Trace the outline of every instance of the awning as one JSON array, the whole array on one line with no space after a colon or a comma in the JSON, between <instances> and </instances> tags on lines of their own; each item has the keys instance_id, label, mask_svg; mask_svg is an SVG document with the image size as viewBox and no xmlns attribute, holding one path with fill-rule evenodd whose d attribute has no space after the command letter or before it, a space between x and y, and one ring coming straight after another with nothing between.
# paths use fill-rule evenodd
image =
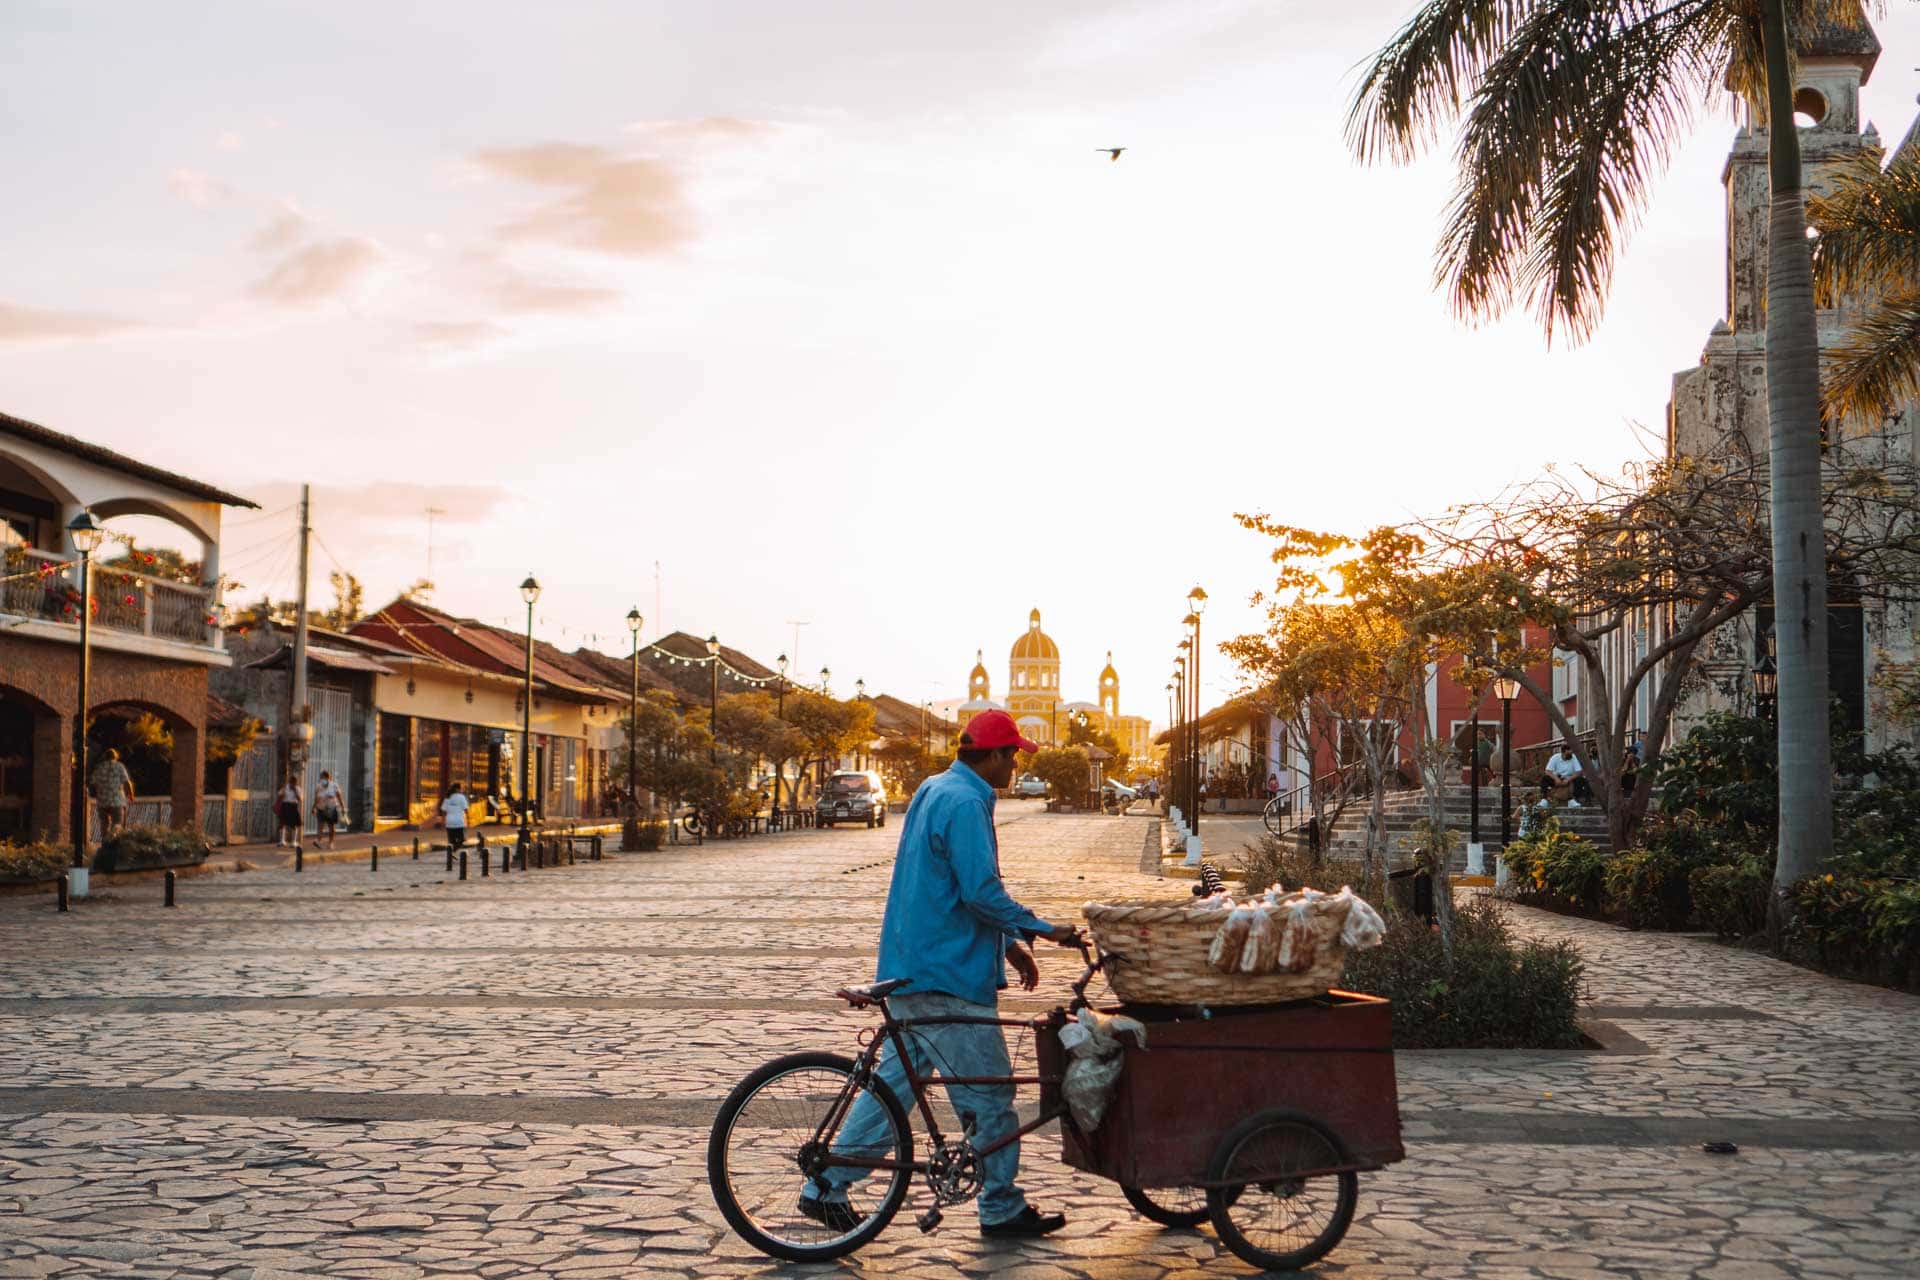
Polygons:
<instances>
[{"instance_id":1,"label":"awning","mask_svg":"<svg viewBox=\"0 0 1920 1280\"><path fill-rule=\"evenodd\" d=\"M359 671L391 675L397 673L395 668L369 656L351 651L310 644L306 650L309 663L329 669ZM255 668L271 668L287 665L291 660L291 646L284 646L276 652L248 665Z\"/></svg>"}]
</instances>

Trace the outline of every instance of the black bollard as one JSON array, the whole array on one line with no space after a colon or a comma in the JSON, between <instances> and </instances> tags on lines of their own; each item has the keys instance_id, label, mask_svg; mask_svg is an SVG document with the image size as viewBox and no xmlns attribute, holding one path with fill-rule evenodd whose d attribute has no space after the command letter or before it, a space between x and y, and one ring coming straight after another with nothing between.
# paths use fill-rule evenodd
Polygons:
<instances>
[{"instance_id":1,"label":"black bollard","mask_svg":"<svg viewBox=\"0 0 1920 1280\"><path fill-rule=\"evenodd\" d=\"M377 844L370 846L370 872L377 872L379 868L379 850Z\"/></svg>"},{"instance_id":2,"label":"black bollard","mask_svg":"<svg viewBox=\"0 0 1920 1280\"><path fill-rule=\"evenodd\" d=\"M453 847L450 843L447 847L447 863L446 868L449 872L453 870L454 866L454 851Z\"/></svg>"},{"instance_id":3,"label":"black bollard","mask_svg":"<svg viewBox=\"0 0 1920 1280\"><path fill-rule=\"evenodd\" d=\"M170 869L165 871L164 880L164 894L163 905L168 908L176 907L176 873Z\"/></svg>"},{"instance_id":4,"label":"black bollard","mask_svg":"<svg viewBox=\"0 0 1920 1280\"><path fill-rule=\"evenodd\" d=\"M603 836L599 835L595 835L592 839L591 850L591 860L598 861L602 860L603 852Z\"/></svg>"},{"instance_id":5,"label":"black bollard","mask_svg":"<svg viewBox=\"0 0 1920 1280\"><path fill-rule=\"evenodd\" d=\"M297 841L294 847L295 855L294 866L295 872L302 872L304 869L304 850L302 844Z\"/></svg>"},{"instance_id":6,"label":"black bollard","mask_svg":"<svg viewBox=\"0 0 1920 1280\"><path fill-rule=\"evenodd\" d=\"M488 878L490 874L490 857L483 843L477 847L477 858L481 878Z\"/></svg>"},{"instance_id":7,"label":"black bollard","mask_svg":"<svg viewBox=\"0 0 1920 1280\"><path fill-rule=\"evenodd\" d=\"M417 836L412 839L412 856L413 860L419 860L420 854L420 842Z\"/></svg>"},{"instance_id":8,"label":"black bollard","mask_svg":"<svg viewBox=\"0 0 1920 1280\"><path fill-rule=\"evenodd\" d=\"M466 850L462 848L459 854L459 879L465 881L468 877L468 858Z\"/></svg>"},{"instance_id":9,"label":"black bollard","mask_svg":"<svg viewBox=\"0 0 1920 1280\"><path fill-rule=\"evenodd\" d=\"M59 912L66 912L70 910L69 899L70 891L69 876L62 872L57 881L57 907Z\"/></svg>"},{"instance_id":10,"label":"black bollard","mask_svg":"<svg viewBox=\"0 0 1920 1280\"><path fill-rule=\"evenodd\" d=\"M568 867L576 865L576 858L574 844L571 838L567 843L566 858Z\"/></svg>"}]
</instances>

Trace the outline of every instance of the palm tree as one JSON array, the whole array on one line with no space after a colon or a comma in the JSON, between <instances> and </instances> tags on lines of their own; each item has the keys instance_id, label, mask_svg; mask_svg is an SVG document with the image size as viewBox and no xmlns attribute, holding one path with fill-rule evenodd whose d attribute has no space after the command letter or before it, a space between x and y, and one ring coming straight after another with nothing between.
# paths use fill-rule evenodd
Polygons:
<instances>
[{"instance_id":1,"label":"palm tree","mask_svg":"<svg viewBox=\"0 0 1920 1280\"><path fill-rule=\"evenodd\" d=\"M1863 153L1832 177L1828 194L1809 198L1808 216L1821 234L1813 247L1814 282L1825 300L1849 299L1863 308L1841 345L1830 351L1822 391L1823 406L1829 420L1871 419L1894 410L1900 403L1920 396L1920 155L1898 154L1883 172L1876 155Z\"/></svg>"},{"instance_id":2,"label":"palm tree","mask_svg":"<svg viewBox=\"0 0 1920 1280\"><path fill-rule=\"evenodd\" d=\"M1791 31L1861 28L1866 21L1861 0L1431 0L1373 57L1347 118L1350 144L1362 161L1409 161L1459 119L1458 179L1437 252L1436 276L1461 318L1483 321L1522 301L1534 309L1550 342L1557 327L1580 341L1597 328L1618 250L1650 195L1650 184L1701 107L1731 92L1760 120L1792 121L1795 106ZM1826 571L1820 483L1819 356L1797 129L1768 129L1771 197L1765 345L1768 400L1778 679L1780 837L1771 919L1779 927L1788 886L1814 873L1831 855L1831 769L1827 714Z\"/></svg>"}]
</instances>

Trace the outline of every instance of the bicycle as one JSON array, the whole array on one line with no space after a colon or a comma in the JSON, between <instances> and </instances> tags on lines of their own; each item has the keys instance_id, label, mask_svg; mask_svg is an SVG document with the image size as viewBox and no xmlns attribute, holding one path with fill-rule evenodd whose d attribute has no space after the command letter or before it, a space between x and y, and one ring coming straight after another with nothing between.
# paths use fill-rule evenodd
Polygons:
<instances>
[{"instance_id":1,"label":"bicycle","mask_svg":"<svg viewBox=\"0 0 1920 1280\"><path fill-rule=\"evenodd\" d=\"M1335 1247L1352 1219L1357 1197L1357 1172L1400 1157L1397 1108L1389 1091L1383 1115L1392 1128L1391 1144L1378 1150L1369 1134L1360 1159L1326 1125L1297 1109L1271 1106L1248 1113L1198 1135L1212 1152L1204 1169L1183 1167L1131 1182L1085 1154L1125 1123L1112 1113L1097 1138L1079 1130L1059 1092L1062 1075L1047 1071L1062 1058L1054 1033L1087 1004L1086 987L1116 955L1098 955L1083 936L1074 943L1087 963L1068 1004L1033 1019L944 1016L899 1020L886 1001L906 980L891 979L835 991L855 1009L878 1007L883 1023L862 1030L857 1058L822 1051L788 1055L761 1066L732 1090L715 1119L708 1147L708 1179L718 1207L732 1229L760 1252L787 1262L818 1262L845 1256L877 1238L902 1207L915 1174L925 1180L934 1204L916 1219L923 1234L940 1225L943 1209L972 1200L980 1191L984 1158L1059 1118L1068 1162L1119 1181L1124 1198L1142 1215L1167 1227L1190 1228L1210 1219L1231 1250L1254 1265L1283 1270L1306 1265ZM942 1084L1041 1086L1041 1106L1035 1118L984 1147L975 1148L969 1117L963 1115L957 1140L943 1133L929 1098L935 1074L920 1075L905 1040L914 1027L938 1024L987 1025L1033 1031L1039 1072L986 1077L940 1076ZM799 1193L809 1179L825 1201L828 1169L858 1169L879 1182L838 1212L803 1211ZM904 1070L925 1135L926 1157L916 1158L908 1110L875 1073L885 1044L891 1044ZM842 1127L862 1093L871 1097L883 1122L877 1137L856 1147L840 1139ZM1191 1024L1215 1029L1199 1033L1231 1049L1233 1018ZM1170 1092L1167 1075L1146 1071L1147 1087ZM1191 1078L1174 1072L1182 1089Z\"/></svg>"}]
</instances>

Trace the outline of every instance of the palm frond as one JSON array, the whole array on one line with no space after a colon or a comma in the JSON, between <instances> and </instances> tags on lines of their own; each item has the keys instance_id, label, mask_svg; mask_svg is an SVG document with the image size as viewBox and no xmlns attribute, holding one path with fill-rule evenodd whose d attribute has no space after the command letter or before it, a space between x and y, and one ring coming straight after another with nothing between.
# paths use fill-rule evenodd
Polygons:
<instances>
[{"instance_id":1,"label":"palm frond","mask_svg":"<svg viewBox=\"0 0 1920 1280\"><path fill-rule=\"evenodd\" d=\"M1460 316L1473 321L1489 318L1523 297L1536 309L1550 339L1557 325L1584 338L1598 321L1617 250L1650 195L1649 186L1723 71L1730 15L1716 0L1555 0L1536 9L1489 66L1476 90L1458 150L1459 177L1437 255L1436 276Z\"/></svg>"},{"instance_id":2,"label":"palm frond","mask_svg":"<svg viewBox=\"0 0 1920 1280\"><path fill-rule=\"evenodd\" d=\"M1813 246L1815 281L1823 305L1830 305L1849 294L1868 293L1920 283L1920 157L1903 154L1882 171L1875 155L1863 152L1832 172L1828 191L1808 199L1808 220L1820 233Z\"/></svg>"},{"instance_id":3,"label":"palm frond","mask_svg":"<svg viewBox=\"0 0 1920 1280\"><path fill-rule=\"evenodd\" d=\"M1541 0L1436 0L1424 5L1374 57L1349 107L1345 130L1350 147L1363 163L1383 159L1405 163L1438 138L1456 117L1487 66L1531 12L1541 6Z\"/></svg>"},{"instance_id":4,"label":"palm frond","mask_svg":"<svg viewBox=\"0 0 1920 1280\"><path fill-rule=\"evenodd\" d=\"M1833 350L1823 369L1822 413L1829 421L1872 420L1920 396L1920 288L1906 287L1883 296L1851 329L1842 345Z\"/></svg>"}]
</instances>

